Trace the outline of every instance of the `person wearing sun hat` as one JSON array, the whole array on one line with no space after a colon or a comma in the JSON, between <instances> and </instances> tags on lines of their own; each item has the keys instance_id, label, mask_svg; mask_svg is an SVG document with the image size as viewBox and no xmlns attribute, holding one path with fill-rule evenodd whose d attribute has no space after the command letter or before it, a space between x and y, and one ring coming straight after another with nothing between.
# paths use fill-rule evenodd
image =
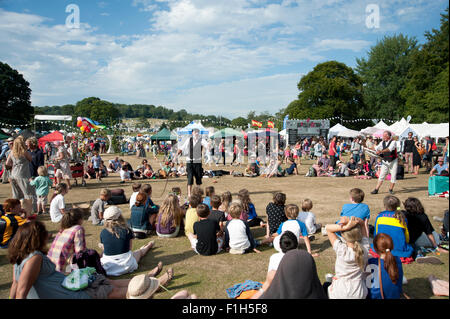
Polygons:
<instances>
[{"instance_id":1,"label":"person wearing sun hat","mask_svg":"<svg viewBox=\"0 0 450 319\"><path fill-rule=\"evenodd\" d=\"M126 299L148 299L152 298L154 294L161 290L161 288L168 290L164 287L173 279L173 269L169 268L164 275L159 278L154 277L149 274L141 274L136 276L131 279L128 285L128 289L126 295Z\"/></svg>"},{"instance_id":2,"label":"person wearing sun hat","mask_svg":"<svg viewBox=\"0 0 450 319\"><path fill-rule=\"evenodd\" d=\"M104 218L104 228L100 234L100 242L99 246L103 249L103 255L101 258L102 265L108 276L118 276L135 271L138 267L139 262L148 252L154 245L153 241L146 244L139 249L133 252L131 249L132 248L133 232L128 226L122 215L120 208L116 206L111 206L105 209L103 216Z\"/></svg>"}]
</instances>

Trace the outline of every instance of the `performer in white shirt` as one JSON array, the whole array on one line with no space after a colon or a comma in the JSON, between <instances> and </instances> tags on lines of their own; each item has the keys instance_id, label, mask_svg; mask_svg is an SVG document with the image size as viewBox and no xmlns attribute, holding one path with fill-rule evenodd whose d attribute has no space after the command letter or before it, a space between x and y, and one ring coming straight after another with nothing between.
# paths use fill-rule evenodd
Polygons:
<instances>
[{"instance_id":1,"label":"performer in white shirt","mask_svg":"<svg viewBox=\"0 0 450 319\"><path fill-rule=\"evenodd\" d=\"M187 139L182 146L178 149L177 155L182 154L186 155L186 168L188 180L187 191L188 199L191 193L192 186L194 182L194 178L197 185L201 185L202 183L203 170L202 165L202 154L203 148L207 150L208 144L203 138L202 140L199 130L195 128L192 131L192 136Z\"/></svg>"},{"instance_id":2,"label":"performer in white shirt","mask_svg":"<svg viewBox=\"0 0 450 319\"><path fill-rule=\"evenodd\" d=\"M377 194L384 180L388 173L391 175L389 193L393 195L393 190L396 182L396 178L398 165L397 142L392 139L391 132L385 130L383 134L383 139L381 143L379 143L375 149L377 154L382 157L382 164L376 188L370 194Z\"/></svg>"}]
</instances>

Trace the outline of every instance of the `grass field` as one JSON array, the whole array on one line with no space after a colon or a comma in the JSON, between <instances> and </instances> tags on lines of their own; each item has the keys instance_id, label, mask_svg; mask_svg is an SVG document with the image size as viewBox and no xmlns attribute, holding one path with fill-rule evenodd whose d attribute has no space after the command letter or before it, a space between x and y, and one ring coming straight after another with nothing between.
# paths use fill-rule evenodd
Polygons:
<instances>
[{"instance_id":1,"label":"grass field","mask_svg":"<svg viewBox=\"0 0 450 319\"><path fill-rule=\"evenodd\" d=\"M154 239L156 246L143 259L137 271L118 278L130 278L137 274L148 272L161 260L164 264L164 271L169 266L174 268L175 277L168 286L169 292L158 293L155 298L170 298L177 290L186 289L202 298L227 298L225 289L248 279L259 281L264 281L270 256L276 251L268 246L261 247L262 254L231 255L226 253L206 257L197 255L190 249L189 240L183 234L176 238L165 239L152 236L146 239L133 241L133 250ZM351 178L332 178L328 177L310 178L304 176L312 161L305 161L299 168L300 175L271 179L224 176L216 179L203 179L203 187L214 185L217 194L230 190L234 196L242 188L248 189L259 216L266 220L265 207L272 199L273 192L282 190L287 196L287 202L299 205L304 198L310 198L314 205L313 210L319 223L334 223L338 218L342 205L349 202L349 190L354 187L360 187L366 194L364 202L368 204L371 210L370 225L374 223L377 213L383 210L382 201L387 194L388 184L384 184L378 195L371 195L370 191L375 187L376 180L358 180ZM414 263L403 266L408 283L403 287L406 294L415 299L439 298L434 296L427 278L431 273L443 280L449 281L449 261L448 254L442 254L438 257L445 263L441 265L418 264ZM448 200L443 198L429 198L427 194L428 175L423 172L419 176L407 175L396 184L395 194L402 202L409 197L416 197L421 200L436 231L440 232L441 224L433 220L433 216L442 217L444 210L448 208ZM66 204L93 202L97 198L101 188L124 188L128 199L131 194L131 183L121 184L118 174L111 174L100 183L94 180L88 180L86 187L75 186L65 197ZM315 258L320 280L324 281L325 274L334 272L335 255L326 236L317 233L311 249L320 255ZM8 298L12 277L12 266L8 263L7 250L0 250L0 298ZM152 200L160 205L172 186L180 186L186 196L186 178L169 179L166 191L162 194L166 180L150 180L153 190ZM83 225L86 231L86 239L88 247L98 250L99 236L102 227L94 226L86 220ZM59 226L51 222L47 214L38 218L44 222L51 234L56 234ZM10 184L0 184L0 202L11 196ZM265 234L265 229L256 227L251 229L257 239L261 239ZM134 156L123 156L134 168L141 160ZM129 204L120 205L126 219L130 217ZM102 154L105 161L115 156ZM159 167L158 163L150 158L153 167ZM230 167L219 166L219 168L230 170Z\"/></svg>"}]
</instances>

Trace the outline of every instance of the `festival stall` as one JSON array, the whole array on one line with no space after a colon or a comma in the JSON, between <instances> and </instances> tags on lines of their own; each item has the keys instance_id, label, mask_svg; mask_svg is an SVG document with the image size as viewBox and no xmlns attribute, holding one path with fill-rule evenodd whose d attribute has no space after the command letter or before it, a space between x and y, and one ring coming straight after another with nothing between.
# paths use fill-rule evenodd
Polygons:
<instances>
[{"instance_id":1,"label":"festival stall","mask_svg":"<svg viewBox=\"0 0 450 319\"><path fill-rule=\"evenodd\" d=\"M154 141L176 141L178 137L166 128L164 128L161 130L156 134L152 136L151 135L151 140Z\"/></svg>"},{"instance_id":2,"label":"festival stall","mask_svg":"<svg viewBox=\"0 0 450 319\"><path fill-rule=\"evenodd\" d=\"M52 142L60 141L64 141L64 137L63 134L58 131L55 131L51 133L44 136L39 139L38 140L38 146L41 148L43 148L47 142L54 143Z\"/></svg>"},{"instance_id":3,"label":"festival stall","mask_svg":"<svg viewBox=\"0 0 450 319\"><path fill-rule=\"evenodd\" d=\"M338 136L338 134L342 131L347 129L346 127L338 123L337 124L330 128L328 134L328 140L329 140L334 136Z\"/></svg>"}]
</instances>

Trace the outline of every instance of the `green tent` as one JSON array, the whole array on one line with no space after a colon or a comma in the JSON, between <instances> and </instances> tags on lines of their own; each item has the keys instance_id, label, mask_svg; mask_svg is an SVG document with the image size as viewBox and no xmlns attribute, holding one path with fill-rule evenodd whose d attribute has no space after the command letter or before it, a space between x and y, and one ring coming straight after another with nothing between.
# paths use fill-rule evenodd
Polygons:
<instances>
[{"instance_id":1,"label":"green tent","mask_svg":"<svg viewBox=\"0 0 450 319\"><path fill-rule=\"evenodd\" d=\"M222 129L213 134L210 138L214 139L218 138L227 137L234 137L232 136L240 137L244 137L244 134L238 131L231 128L226 128Z\"/></svg>"},{"instance_id":2,"label":"green tent","mask_svg":"<svg viewBox=\"0 0 450 319\"><path fill-rule=\"evenodd\" d=\"M177 136L171 133L167 128L164 128L156 134L152 136L151 135L151 140L154 141L162 141L177 140Z\"/></svg>"},{"instance_id":3,"label":"green tent","mask_svg":"<svg viewBox=\"0 0 450 319\"><path fill-rule=\"evenodd\" d=\"M8 138L11 137L0 132L0 140L3 140Z\"/></svg>"}]
</instances>

